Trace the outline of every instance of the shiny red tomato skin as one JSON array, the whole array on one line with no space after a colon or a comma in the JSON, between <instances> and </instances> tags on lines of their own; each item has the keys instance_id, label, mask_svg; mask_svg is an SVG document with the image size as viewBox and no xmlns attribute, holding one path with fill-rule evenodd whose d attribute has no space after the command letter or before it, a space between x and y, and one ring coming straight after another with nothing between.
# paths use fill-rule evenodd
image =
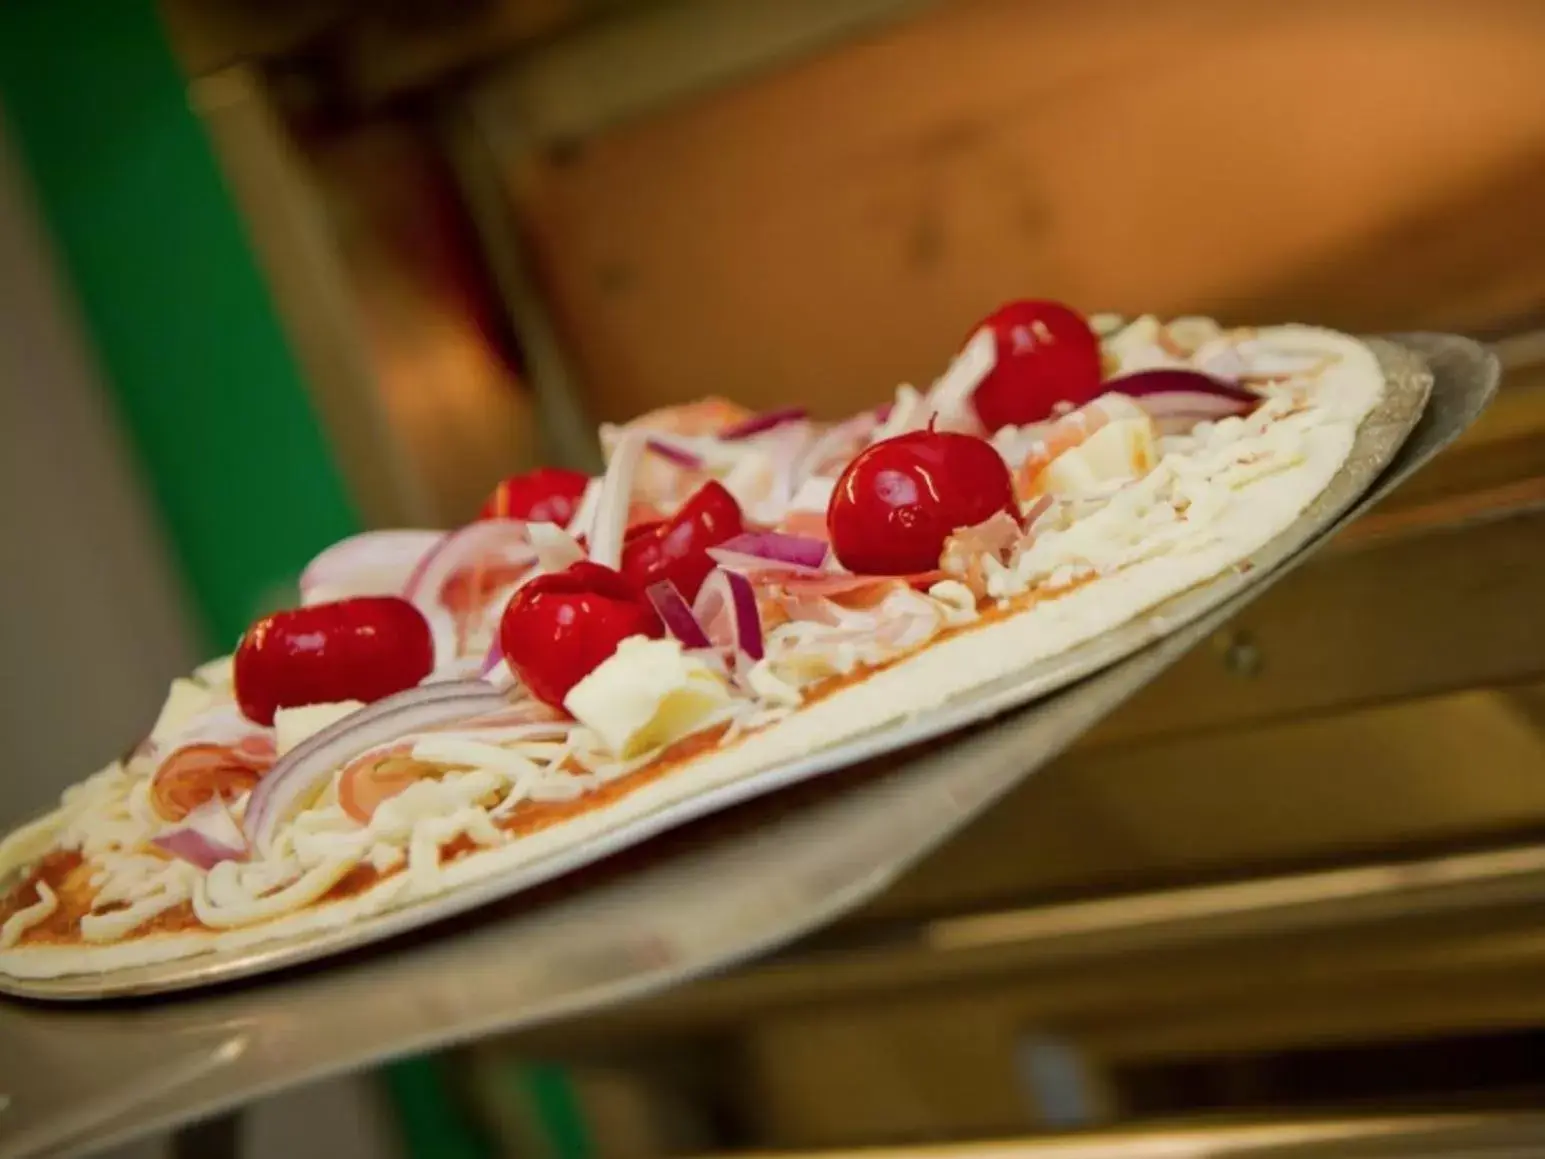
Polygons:
<instances>
[{"instance_id":1,"label":"shiny red tomato skin","mask_svg":"<svg viewBox=\"0 0 1545 1159\"><path fill-rule=\"evenodd\" d=\"M743 514L735 498L718 481L709 481L699 488L672 517L630 527L624 541L621 571L641 591L662 580L670 580L687 600L693 600L715 564L706 551L744 532Z\"/></svg>"},{"instance_id":2,"label":"shiny red tomato skin","mask_svg":"<svg viewBox=\"0 0 1545 1159\"><path fill-rule=\"evenodd\" d=\"M434 641L427 621L413 604L397 596L353 598L275 613L256 622L245 634L233 658L236 700L244 715L258 724L272 725L276 709L349 700L371 702L419 684L434 668Z\"/></svg>"},{"instance_id":3,"label":"shiny red tomato skin","mask_svg":"<svg viewBox=\"0 0 1545 1159\"><path fill-rule=\"evenodd\" d=\"M510 476L496 486L479 512L478 519L508 518L567 526L577 511L590 479L581 472L560 468L542 467L527 473Z\"/></svg>"},{"instance_id":4,"label":"shiny red tomato skin","mask_svg":"<svg viewBox=\"0 0 1545 1159\"><path fill-rule=\"evenodd\" d=\"M1082 315L1063 304L1046 301L1014 301L1003 306L979 324L977 330L990 329L995 338L996 360L993 370L978 385L971 399L978 416L990 433L1006 426L1041 422L1051 417L1056 403L1067 402L1080 407L1100 394L1103 378L1099 340Z\"/></svg>"},{"instance_id":5,"label":"shiny red tomato skin","mask_svg":"<svg viewBox=\"0 0 1545 1159\"><path fill-rule=\"evenodd\" d=\"M937 568L947 537L956 530L979 523L1002 510L1018 517L1011 472L997 451L986 440L963 434L922 429L873 444L851 461L838 480L827 510L827 528L834 553L841 564L855 574L908 576Z\"/></svg>"},{"instance_id":6,"label":"shiny red tomato skin","mask_svg":"<svg viewBox=\"0 0 1545 1159\"><path fill-rule=\"evenodd\" d=\"M587 560L577 562L560 572L539 575L518 589L503 612L499 630L501 650L513 673L540 701L560 709L569 690L615 652L618 643L632 635L660 638L664 627L647 599L633 583L614 570Z\"/></svg>"}]
</instances>

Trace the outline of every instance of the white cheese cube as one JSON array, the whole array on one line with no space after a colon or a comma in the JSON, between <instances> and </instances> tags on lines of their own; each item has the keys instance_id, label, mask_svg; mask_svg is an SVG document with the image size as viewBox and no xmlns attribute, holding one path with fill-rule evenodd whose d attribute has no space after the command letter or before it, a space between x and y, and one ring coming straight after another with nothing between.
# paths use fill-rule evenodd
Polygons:
<instances>
[{"instance_id":1,"label":"white cheese cube","mask_svg":"<svg viewBox=\"0 0 1545 1159\"><path fill-rule=\"evenodd\" d=\"M598 737L609 752L628 760L691 734L729 707L733 696L721 676L700 659L685 654L678 640L632 637L621 642L616 651L570 690L563 706Z\"/></svg>"},{"instance_id":2,"label":"white cheese cube","mask_svg":"<svg viewBox=\"0 0 1545 1159\"><path fill-rule=\"evenodd\" d=\"M363 702L355 700L277 709L274 720L276 752L281 757L310 737L363 707Z\"/></svg>"}]
</instances>

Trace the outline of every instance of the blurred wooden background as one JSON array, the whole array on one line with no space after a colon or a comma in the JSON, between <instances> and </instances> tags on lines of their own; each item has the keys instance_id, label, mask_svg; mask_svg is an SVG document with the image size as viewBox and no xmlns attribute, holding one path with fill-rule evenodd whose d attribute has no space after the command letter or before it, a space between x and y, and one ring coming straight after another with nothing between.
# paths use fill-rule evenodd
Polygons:
<instances>
[{"instance_id":1,"label":"blurred wooden background","mask_svg":"<svg viewBox=\"0 0 1545 1159\"><path fill-rule=\"evenodd\" d=\"M605 418L719 389L759 406L799 399L831 413L935 373L965 328L1000 299L1025 292L1064 297L1092 309L1214 312L1235 319L1305 317L1355 329L1507 327L1535 316L1545 293L1545 8L1528 0L1375 0L1083 2L1079 0L957 0L947 3L529 3L258 6L248 0L167 0L168 17L193 71L256 58L292 75L301 60L310 93L361 122L406 105L428 120L463 103L475 110L521 239L593 412ZM360 148L341 133L322 149L323 165ZM367 130L376 140L414 130L388 118Z\"/></svg>"}]
</instances>

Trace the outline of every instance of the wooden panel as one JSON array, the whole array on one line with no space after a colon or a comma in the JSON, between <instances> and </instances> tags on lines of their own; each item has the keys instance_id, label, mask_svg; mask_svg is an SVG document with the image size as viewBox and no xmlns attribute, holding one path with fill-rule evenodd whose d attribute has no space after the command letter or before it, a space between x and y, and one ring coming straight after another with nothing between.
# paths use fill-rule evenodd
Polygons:
<instances>
[{"instance_id":1,"label":"wooden panel","mask_svg":"<svg viewBox=\"0 0 1545 1159\"><path fill-rule=\"evenodd\" d=\"M1026 1091L1016 1082L1020 1036L1049 1028L1098 1076L1100 1064L1201 1057L1523 1028L1536 1025L1545 1007L1538 984L1540 939L1513 934L1424 947L1396 939L1329 954L1321 944L1295 950L1280 943L1210 955L1196 952L987 981L966 989L909 992L777 1012L752 1027L746 1036L759 1134L775 1147L834 1147L1022 1132L1033 1127Z\"/></svg>"},{"instance_id":2,"label":"wooden panel","mask_svg":"<svg viewBox=\"0 0 1545 1159\"><path fill-rule=\"evenodd\" d=\"M1472 692L1345 714L1110 749L1072 752L1037 775L876 902L869 917L934 914L1049 897L1090 895L1368 856L1369 850L1432 847L1545 825L1545 734L1532 718L1531 704L1502 693Z\"/></svg>"},{"instance_id":3,"label":"wooden panel","mask_svg":"<svg viewBox=\"0 0 1545 1159\"><path fill-rule=\"evenodd\" d=\"M1525 681L1545 671L1545 616L1539 612L1539 577L1545 573L1545 512L1538 511L1450 532L1395 539L1376 549L1332 554L1311 564L1251 605L1210 647L1196 650L1095 732L1087 744L1121 742L1289 717L1450 690ZM1254 656L1244 664L1230 648L1243 643Z\"/></svg>"},{"instance_id":4,"label":"wooden panel","mask_svg":"<svg viewBox=\"0 0 1545 1159\"><path fill-rule=\"evenodd\" d=\"M553 155L510 159L509 187L599 414L615 418L661 402L721 390L756 405L802 401L831 414L937 372L965 327L1000 298L1027 292L1063 296L1092 308L1216 311L1231 317L1295 314L1349 326L1478 325L1527 313L1545 300L1539 200L1545 193L1545 7L1512 0L1276 4L1173 0L1137 5L960 1L875 39L610 132Z\"/></svg>"}]
</instances>

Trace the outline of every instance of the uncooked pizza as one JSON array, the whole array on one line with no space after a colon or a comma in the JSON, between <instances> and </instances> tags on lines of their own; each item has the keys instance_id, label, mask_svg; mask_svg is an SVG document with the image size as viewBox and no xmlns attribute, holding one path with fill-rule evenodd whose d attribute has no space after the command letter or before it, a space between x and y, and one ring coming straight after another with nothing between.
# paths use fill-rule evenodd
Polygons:
<instances>
[{"instance_id":1,"label":"uncooked pizza","mask_svg":"<svg viewBox=\"0 0 1545 1159\"><path fill-rule=\"evenodd\" d=\"M20 979L92 974L322 933L509 875L663 809L939 706L1111 632L1161 602L1231 570L1290 525L1336 477L1386 386L1374 352L1352 337L1304 325L1228 330L1207 319L1088 319L1054 302L1011 302L983 322L935 383L838 422L817 421L798 408L755 414L720 398L666 408L599 432L608 465L600 478L548 467L500 482L476 520L452 531L371 531L323 550L302 576L300 605L252 624L236 651L175 682L154 727L129 755L69 789L56 809L0 842L0 972Z\"/></svg>"}]
</instances>

